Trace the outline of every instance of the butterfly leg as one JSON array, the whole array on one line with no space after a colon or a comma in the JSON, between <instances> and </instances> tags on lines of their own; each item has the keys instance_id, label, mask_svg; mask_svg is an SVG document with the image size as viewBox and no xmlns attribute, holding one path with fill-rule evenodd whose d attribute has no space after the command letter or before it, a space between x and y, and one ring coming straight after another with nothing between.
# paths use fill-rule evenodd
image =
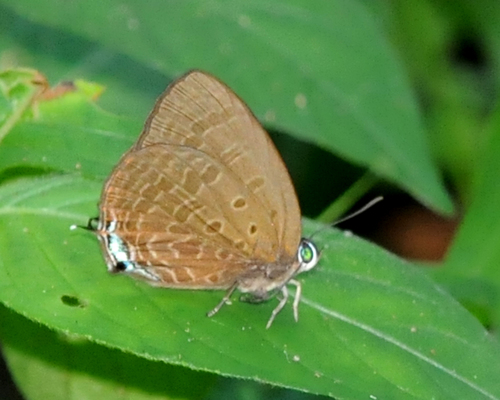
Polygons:
<instances>
[{"instance_id":1,"label":"butterfly leg","mask_svg":"<svg viewBox=\"0 0 500 400\"><path fill-rule=\"evenodd\" d=\"M286 286L282 286L281 290L283 297L280 301L277 307L273 310L270 318L266 326L266 330L270 328L275 318L282 309L283 309L287 302L288 298L288 290Z\"/></svg>"},{"instance_id":2,"label":"butterfly leg","mask_svg":"<svg viewBox=\"0 0 500 400\"><path fill-rule=\"evenodd\" d=\"M208 317L211 317L217 313L222 307L230 298L233 293L238 286L239 282L237 280L228 290L222 299L217 305L214 309L210 310L207 314Z\"/></svg>"},{"instance_id":3,"label":"butterfly leg","mask_svg":"<svg viewBox=\"0 0 500 400\"><path fill-rule=\"evenodd\" d=\"M295 297L293 303L293 308L294 318L297 323L298 321L299 316L298 312L298 309L301 297L301 284L300 282L293 279L292 279L287 283L293 284L296 288Z\"/></svg>"}]
</instances>

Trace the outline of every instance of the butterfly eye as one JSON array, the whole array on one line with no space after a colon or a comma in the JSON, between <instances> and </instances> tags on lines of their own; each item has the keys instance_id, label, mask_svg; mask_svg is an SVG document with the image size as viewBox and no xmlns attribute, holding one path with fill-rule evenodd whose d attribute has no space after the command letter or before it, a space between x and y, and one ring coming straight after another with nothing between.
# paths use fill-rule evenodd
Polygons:
<instances>
[{"instance_id":1,"label":"butterfly eye","mask_svg":"<svg viewBox=\"0 0 500 400\"><path fill-rule=\"evenodd\" d=\"M298 272L308 271L314 267L317 264L319 257L318 251L315 245L310 241L306 239L302 239L299 247L298 254L298 258L301 265Z\"/></svg>"}]
</instances>

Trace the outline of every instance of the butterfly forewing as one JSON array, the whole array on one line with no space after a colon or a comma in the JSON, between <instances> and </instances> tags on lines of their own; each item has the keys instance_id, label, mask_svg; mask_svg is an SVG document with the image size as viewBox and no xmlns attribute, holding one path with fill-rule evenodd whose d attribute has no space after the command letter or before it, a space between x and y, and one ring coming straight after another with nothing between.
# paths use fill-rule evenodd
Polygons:
<instances>
[{"instance_id":1,"label":"butterfly forewing","mask_svg":"<svg viewBox=\"0 0 500 400\"><path fill-rule=\"evenodd\" d=\"M136 149L160 143L166 143L181 146L186 146L200 150L220 165L227 166L226 171L240 182L241 188L251 192L260 205L259 209L251 209L260 216L257 229L268 223L270 217L277 239L274 244L279 250L266 258L295 255L300 239L301 228L300 221L300 211L294 189L286 168L272 142L250 110L232 90L212 76L199 71L193 71L178 80L168 88L158 101L146 123L145 128L137 144ZM261 238L260 243L267 239Z\"/></svg>"}]
</instances>

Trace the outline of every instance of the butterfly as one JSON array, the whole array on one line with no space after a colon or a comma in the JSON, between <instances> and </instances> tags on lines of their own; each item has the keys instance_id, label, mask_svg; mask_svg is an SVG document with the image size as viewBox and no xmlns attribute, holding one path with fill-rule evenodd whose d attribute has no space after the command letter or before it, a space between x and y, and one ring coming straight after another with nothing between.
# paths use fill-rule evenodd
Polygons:
<instances>
[{"instance_id":1,"label":"butterfly","mask_svg":"<svg viewBox=\"0 0 500 400\"><path fill-rule=\"evenodd\" d=\"M289 296L287 284L297 287L293 304L294 318L298 322L298 306L301 295L301 283L293 278L311 269L318 263L319 253L312 241L301 238L301 213L291 179L279 154L270 138L248 107L228 86L209 74L195 69L173 82L158 99L136 143L121 158L104 185L99 206L99 217L89 220L88 229L95 232L100 242L109 271L126 274L158 287L195 290L214 289L226 290L225 296L207 315L211 317L228 301L235 290L241 292L240 300L255 303L263 302L276 295L280 298L266 326L270 327L276 316L285 306Z\"/></svg>"}]
</instances>

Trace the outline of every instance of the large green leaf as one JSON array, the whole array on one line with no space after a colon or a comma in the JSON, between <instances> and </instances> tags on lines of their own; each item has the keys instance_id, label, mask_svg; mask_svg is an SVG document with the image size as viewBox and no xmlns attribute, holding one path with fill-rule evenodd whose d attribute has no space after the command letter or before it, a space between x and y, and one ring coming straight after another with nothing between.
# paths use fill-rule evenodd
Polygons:
<instances>
[{"instance_id":1,"label":"large green leaf","mask_svg":"<svg viewBox=\"0 0 500 400\"><path fill-rule=\"evenodd\" d=\"M33 400L78 400L82 399L121 400L161 400L187 398L200 399L216 378L216 375L189 370L185 368L158 362L153 362L111 349L68 335L53 331L34 323L0 306L0 336L2 340L2 349L10 370L26 398Z\"/></svg>"},{"instance_id":2,"label":"large green leaf","mask_svg":"<svg viewBox=\"0 0 500 400\"><path fill-rule=\"evenodd\" d=\"M437 209L451 211L451 205L432 163L428 146L417 109L403 70L379 28L362 5L354 1L297 0L284 2L210 1L128 1L117 3L110 1L91 2L77 1L72 2L20 0L14 3L3 0L4 6L29 19L51 28L56 28L66 35L75 34L129 56L146 66L152 66L171 77L194 67L202 68L214 73L233 87L267 123L319 144L355 162L370 168L378 174L404 187L423 202Z\"/></svg>"},{"instance_id":3,"label":"large green leaf","mask_svg":"<svg viewBox=\"0 0 500 400\"><path fill-rule=\"evenodd\" d=\"M108 276L96 238L87 231L69 231L70 224L84 220L95 212L95 204L101 184L72 175L56 175L42 178L19 179L0 186L0 300L7 306L31 319L53 328L152 359L233 376L248 378L344 399L375 398L396 399L459 398L463 399L500 398L499 365L500 348L469 313L411 265L359 239L330 230L317 234L314 239L323 251L318 268L302 276L303 290L299 324L294 322L290 308L283 310L269 331L265 329L265 324L276 302L272 301L258 306L234 301L210 319L204 314L220 300L223 292L162 290L123 276ZM318 228L307 223L307 233Z\"/></svg>"},{"instance_id":4,"label":"large green leaf","mask_svg":"<svg viewBox=\"0 0 500 400\"><path fill-rule=\"evenodd\" d=\"M210 320L204 314L219 301L221 293L160 290L124 277L109 277L95 238L86 231L74 232L68 229L73 222L84 224L87 218L96 214L96 204L104 177L121 154L132 142L140 126L102 111L89 100L95 91L83 82L77 82L75 90L52 100L32 99L33 107L9 114L10 125L0 147L0 168L31 166L67 173L37 178L10 179L0 187L0 302L29 318L53 328L152 359L220 373L343 398L355 398L371 396L397 399L459 396L469 398L498 396L497 371L493 361L499 354L497 344L490 341L481 327L467 312L406 263L357 239L326 230L316 239L323 249L321 265L305 279L300 324L294 324L289 311L280 315L270 331L263 327L273 307L272 302L259 306L239 303L228 306ZM30 85L30 79L24 79L14 85ZM9 90L5 99L12 101Z\"/></svg>"}]
</instances>

